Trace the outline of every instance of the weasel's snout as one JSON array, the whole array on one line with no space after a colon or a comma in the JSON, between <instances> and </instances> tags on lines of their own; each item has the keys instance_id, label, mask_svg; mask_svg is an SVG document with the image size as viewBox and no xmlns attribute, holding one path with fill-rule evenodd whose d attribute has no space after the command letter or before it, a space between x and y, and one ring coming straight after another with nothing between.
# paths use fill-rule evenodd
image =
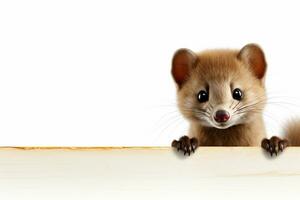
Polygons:
<instances>
[{"instance_id":1,"label":"weasel's snout","mask_svg":"<svg viewBox=\"0 0 300 200\"><path fill-rule=\"evenodd\" d=\"M228 112L225 110L219 110L217 111L216 112L214 118L216 122L220 123L225 122L229 120L230 116L229 112Z\"/></svg>"}]
</instances>

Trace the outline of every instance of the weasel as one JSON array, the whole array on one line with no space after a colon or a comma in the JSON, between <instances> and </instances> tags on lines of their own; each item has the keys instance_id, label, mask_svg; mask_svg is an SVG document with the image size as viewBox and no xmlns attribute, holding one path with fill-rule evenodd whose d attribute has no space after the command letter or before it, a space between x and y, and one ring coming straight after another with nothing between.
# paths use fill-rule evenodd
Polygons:
<instances>
[{"instance_id":1,"label":"weasel","mask_svg":"<svg viewBox=\"0 0 300 200\"><path fill-rule=\"evenodd\" d=\"M248 44L239 50L224 49L208 50L196 53L188 49L178 49L173 56L171 73L177 86L177 97L178 107L183 116L190 122L190 127L188 135L172 142L172 146L188 155L192 152L199 146L261 146L272 155L282 151L289 145L288 139L282 139L276 136L267 139L262 114L267 99L265 85L265 78L267 67L265 56L263 50L256 44ZM289 130L300 130L300 124L299 127L290 126Z\"/></svg>"}]
</instances>

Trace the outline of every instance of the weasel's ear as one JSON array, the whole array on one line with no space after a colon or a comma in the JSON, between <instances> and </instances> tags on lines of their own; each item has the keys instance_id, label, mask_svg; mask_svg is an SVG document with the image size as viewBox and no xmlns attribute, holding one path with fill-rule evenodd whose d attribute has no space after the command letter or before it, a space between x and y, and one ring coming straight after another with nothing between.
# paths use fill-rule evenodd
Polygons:
<instances>
[{"instance_id":1,"label":"weasel's ear","mask_svg":"<svg viewBox=\"0 0 300 200\"><path fill-rule=\"evenodd\" d=\"M188 49L180 49L175 52L175 53L172 60L172 68L171 72L173 77L175 81L179 87L179 89L188 78L192 67L196 65L197 57L195 53Z\"/></svg>"},{"instance_id":2,"label":"weasel's ear","mask_svg":"<svg viewBox=\"0 0 300 200\"><path fill-rule=\"evenodd\" d=\"M264 77L266 70L267 66L265 58L263 51L258 45L254 44L248 44L242 48L238 54L238 59L239 59L248 65L254 73L255 75L258 79L262 79Z\"/></svg>"}]
</instances>

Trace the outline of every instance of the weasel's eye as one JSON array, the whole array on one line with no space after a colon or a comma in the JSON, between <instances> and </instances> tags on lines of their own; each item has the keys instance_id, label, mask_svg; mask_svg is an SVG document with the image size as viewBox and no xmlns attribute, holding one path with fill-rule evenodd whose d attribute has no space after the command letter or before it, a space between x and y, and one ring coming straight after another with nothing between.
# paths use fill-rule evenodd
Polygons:
<instances>
[{"instance_id":1,"label":"weasel's eye","mask_svg":"<svg viewBox=\"0 0 300 200\"><path fill-rule=\"evenodd\" d=\"M209 97L208 92L207 92L203 90L202 90L198 93L197 98L200 103L202 103L208 101Z\"/></svg>"},{"instance_id":2,"label":"weasel's eye","mask_svg":"<svg viewBox=\"0 0 300 200\"><path fill-rule=\"evenodd\" d=\"M237 89L234 89L232 95L233 99L240 101L243 97L243 93L239 88L235 88Z\"/></svg>"}]
</instances>

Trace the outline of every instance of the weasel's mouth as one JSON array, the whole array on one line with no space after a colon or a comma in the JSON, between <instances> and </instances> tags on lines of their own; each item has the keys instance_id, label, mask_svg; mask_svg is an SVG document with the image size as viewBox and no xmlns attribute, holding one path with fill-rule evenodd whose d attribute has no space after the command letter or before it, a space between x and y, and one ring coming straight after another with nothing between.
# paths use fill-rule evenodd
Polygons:
<instances>
[{"instance_id":1,"label":"weasel's mouth","mask_svg":"<svg viewBox=\"0 0 300 200\"><path fill-rule=\"evenodd\" d=\"M214 127L218 129L226 129L234 125L230 123L216 123L214 122L212 123L213 127Z\"/></svg>"},{"instance_id":2,"label":"weasel's mouth","mask_svg":"<svg viewBox=\"0 0 300 200\"><path fill-rule=\"evenodd\" d=\"M232 120L225 122L217 122L212 119L207 119L209 120L203 121L201 120L197 122L200 122L201 125L205 127L212 127L218 129L226 129L231 127L235 125L235 124Z\"/></svg>"}]
</instances>

